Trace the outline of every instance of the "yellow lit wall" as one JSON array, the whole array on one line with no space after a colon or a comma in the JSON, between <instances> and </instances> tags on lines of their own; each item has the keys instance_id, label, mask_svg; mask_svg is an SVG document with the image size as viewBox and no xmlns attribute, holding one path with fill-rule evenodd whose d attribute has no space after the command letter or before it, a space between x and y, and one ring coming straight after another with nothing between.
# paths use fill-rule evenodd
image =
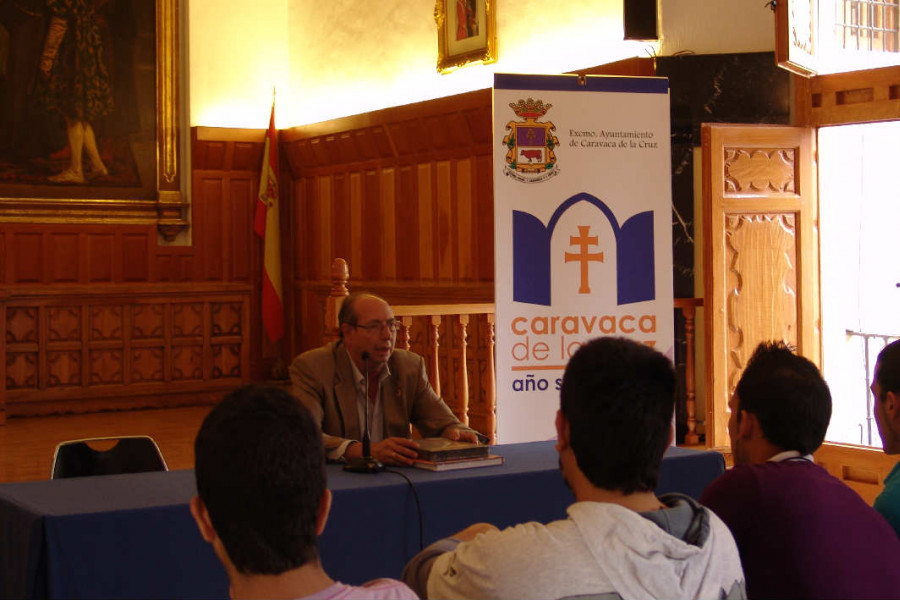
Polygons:
<instances>
[{"instance_id":1,"label":"yellow lit wall","mask_svg":"<svg viewBox=\"0 0 900 600\"><path fill-rule=\"evenodd\" d=\"M699 53L766 51L774 47L772 15L760 2L710 2L706 0L666 0L660 3L661 42L657 43L622 41L622 0L495 0L499 61L491 65L467 67L443 76L436 72L437 43L433 0L189 0L190 119L192 125L261 128L266 125L273 84L278 86L277 127L283 128L490 87L494 72L560 73L636 56L665 55L687 50Z\"/></svg>"}]
</instances>

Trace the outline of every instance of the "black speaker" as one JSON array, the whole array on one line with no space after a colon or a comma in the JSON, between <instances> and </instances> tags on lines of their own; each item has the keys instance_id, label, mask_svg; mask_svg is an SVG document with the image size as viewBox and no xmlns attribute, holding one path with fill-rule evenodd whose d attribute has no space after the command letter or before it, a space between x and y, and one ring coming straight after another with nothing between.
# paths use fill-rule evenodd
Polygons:
<instances>
[{"instance_id":1,"label":"black speaker","mask_svg":"<svg viewBox=\"0 0 900 600\"><path fill-rule=\"evenodd\" d=\"M623 0L624 40L658 40L657 21L657 0Z\"/></svg>"}]
</instances>

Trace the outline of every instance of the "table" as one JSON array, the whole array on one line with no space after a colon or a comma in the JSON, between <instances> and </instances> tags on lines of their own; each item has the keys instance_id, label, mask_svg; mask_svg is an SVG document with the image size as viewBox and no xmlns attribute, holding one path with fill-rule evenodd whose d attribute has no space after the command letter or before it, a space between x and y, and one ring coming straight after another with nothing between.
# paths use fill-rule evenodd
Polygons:
<instances>
[{"instance_id":1,"label":"table","mask_svg":"<svg viewBox=\"0 0 900 600\"><path fill-rule=\"evenodd\" d=\"M196 490L192 470L19 483L0 485L0 597L53 598L226 598L228 593L227 579L210 546L201 539L187 507ZM505 465L472 470L435 473L408 468L399 470L413 482L422 508L422 535L425 545L480 520L502 527L529 520L545 522L565 517L565 509L573 500L560 475L552 441L496 446L491 452L505 456ZM328 484L334 496L331 516L319 544L322 563L331 577L353 585L381 576L398 577L406 561L419 550L419 516L412 491L402 476L389 472L372 475L346 473L336 465L328 465ZM658 493L677 491L697 498L709 482L724 471L723 457L715 452L670 448L663 462Z\"/></svg>"}]
</instances>

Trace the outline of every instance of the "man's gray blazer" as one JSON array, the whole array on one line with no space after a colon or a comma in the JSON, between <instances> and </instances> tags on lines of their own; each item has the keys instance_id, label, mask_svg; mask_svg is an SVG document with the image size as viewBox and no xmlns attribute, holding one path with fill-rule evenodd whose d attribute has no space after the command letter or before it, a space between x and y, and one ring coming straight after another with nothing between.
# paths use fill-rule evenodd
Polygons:
<instances>
[{"instance_id":1,"label":"man's gray blazer","mask_svg":"<svg viewBox=\"0 0 900 600\"><path fill-rule=\"evenodd\" d=\"M342 342L337 341L301 354L291 364L290 371L294 394L321 425L326 452L336 448L347 439L362 440L362 425L359 421L357 405L357 393L349 356ZM410 424L414 425L423 437L438 437L447 426L457 425L463 430L470 430L461 424L449 408L435 392L428 381L423 357L411 352L395 348L388 362L390 376L383 382L382 395L384 422L383 437L410 437Z\"/></svg>"}]
</instances>

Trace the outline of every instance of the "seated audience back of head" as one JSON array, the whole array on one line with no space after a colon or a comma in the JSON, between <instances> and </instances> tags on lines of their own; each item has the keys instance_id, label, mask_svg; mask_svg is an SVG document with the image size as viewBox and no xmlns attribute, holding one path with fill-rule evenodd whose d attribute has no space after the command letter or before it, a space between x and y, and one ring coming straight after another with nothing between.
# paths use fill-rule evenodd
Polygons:
<instances>
[{"instance_id":1,"label":"seated audience back of head","mask_svg":"<svg viewBox=\"0 0 900 600\"><path fill-rule=\"evenodd\" d=\"M883 598L900 596L900 542L885 521L851 489L813 462L812 453L822 444L831 415L831 397L828 387L816 366L781 343L761 343L746 366L729 403L731 410L729 428L735 466L713 482L701 496L701 502L717 513L731 529L740 550L749 598Z\"/></svg>"},{"instance_id":2,"label":"seated audience back of head","mask_svg":"<svg viewBox=\"0 0 900 600\"><path fill-rule=\"evenodd\" d=\"M563 597L632 598L744 598L743 579L737 549L727 527L713 514L688 497L677 494L655 496L662 458L670 440L670 427L674 406L675 378L671 362L660 353L644 345L621 338L601 338L583 345L569 362L563 378L560 408L556 420L561 473L577 499L568 509L568 518L546 524L526 523L500 531L488 524L476 524L425 549L407 565L403 577L419 594L431 598L559 598Z\"/></svg>"},{"instance_id":3,"label":"seated audience back of head","mask_svg":"<svg viewBox=\"0 0 900 600\"><path fill-rule=\"evenodd\" d=\"M229 578L231 598L314 598L318 600L361 598L416 598L410 589L395 580L378 580L357 588L333 582L323 570L318 557L317 538L324 528L330 508L331 495L326 486L324 454L320 430L307 410L286 392L273 387L247 386L232 392L206 416L195 440L195 472L198 494L191 502L191 511L204 539L211 543Z\"/></svg>"},{"instance_id":4,"label":"seated audience back of head","mask_svg":"<svg viewBox=\"0 0 900 600\"><path fill-rule=\"evenodd\" d=\"M876 362L874 379L871 387L875 400L875 418L885 453L889 455L900 454L900 339L887 345L880 353ZM883 492L876 498L874 506L888 521L900 536L900 462L898 462L885 480Z\"/></svg>"}]
</instances>

